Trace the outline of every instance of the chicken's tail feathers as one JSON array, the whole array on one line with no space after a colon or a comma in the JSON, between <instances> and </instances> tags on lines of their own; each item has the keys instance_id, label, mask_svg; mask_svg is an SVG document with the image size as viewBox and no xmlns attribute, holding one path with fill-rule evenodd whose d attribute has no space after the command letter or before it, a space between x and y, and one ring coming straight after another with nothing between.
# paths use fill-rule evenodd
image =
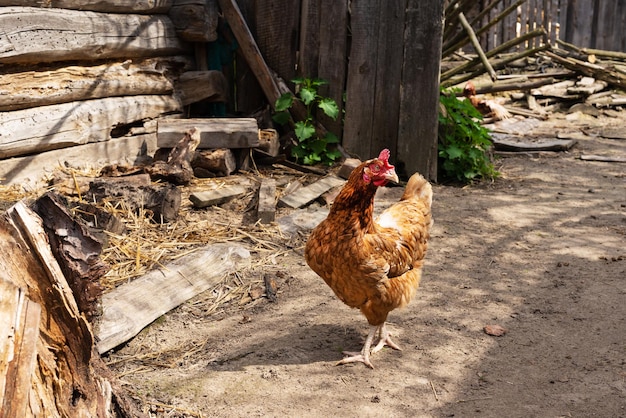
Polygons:
<instances>
[{"instance_id":1,"label":"chicken's tail feathers","mask_svg":"<svg viewBox=\"0 0 626 418\"><path fill-rule=\"evenodd\" d=\"M433 190L431 185L420 173L414 173L410 178L408 182L401 200L406 200L415 198L426 203L430 207L432 203Z\"/></svg>"}]
</instances>

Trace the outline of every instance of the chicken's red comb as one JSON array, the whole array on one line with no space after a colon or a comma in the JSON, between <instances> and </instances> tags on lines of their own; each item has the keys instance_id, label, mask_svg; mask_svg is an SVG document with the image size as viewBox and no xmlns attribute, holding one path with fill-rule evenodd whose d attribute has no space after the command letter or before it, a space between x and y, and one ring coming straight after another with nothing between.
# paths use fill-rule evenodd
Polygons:
<instances>
[{"instance_id":1,"label":"chicken's red comb","mask_svg":"<svg viewBox=\"0 0 626 418\"><path fill-rule=\"evenodd\" d=\"M390 151L387 149L383 149L380 153L378 157L379 160L386 162L388 162L388 161L390 157Z\"/></svg>"}]
</instances>

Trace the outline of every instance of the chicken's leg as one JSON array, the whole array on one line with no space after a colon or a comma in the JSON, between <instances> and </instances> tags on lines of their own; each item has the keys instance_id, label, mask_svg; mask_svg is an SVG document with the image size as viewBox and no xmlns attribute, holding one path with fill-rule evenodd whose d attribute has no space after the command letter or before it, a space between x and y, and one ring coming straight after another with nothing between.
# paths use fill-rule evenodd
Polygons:
<instances>
[{"instance_id":1,"label":"chicken's leg","mask_svg":"<svg viewBox=\"0 0 626 418\"><path fill-rule=\"evenodd\" d=\"M338 365L345 364L355 362L361 362L373 369L374 368L372 364L369 359L370 355L370 349L373 341L376 334L379 330L381 326L371 325L370 328L370 332L367 337L361 352L350 352L344 351L343 354L350 356L343 359L335 364Z\"/></svg>"},{"instance_id":2,"label":"chicken's leg","mask_svg":"<svg viewBox=\"0 0 626 418\"><path fill-rule=\"evenodd\" d=\"M394 349L401 351L401 348L390 339L391 335L387 329L384 322L380 327L380 339L376 346L371 349L371 354L375 353L379 351L386 345Z\"/></svg>"}]
</instances>

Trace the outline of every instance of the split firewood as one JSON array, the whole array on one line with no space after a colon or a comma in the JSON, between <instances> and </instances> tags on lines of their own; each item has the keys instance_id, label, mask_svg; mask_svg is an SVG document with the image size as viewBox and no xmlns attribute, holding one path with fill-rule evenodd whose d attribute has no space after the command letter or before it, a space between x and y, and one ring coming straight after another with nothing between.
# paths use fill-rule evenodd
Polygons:
<instances>
[{"instance_id":1,"label":"split firewood","mask_svg":"<svg viewBox=\"0 0 626 418\"><path fill-rule=\"evenodd\" d=\"M237 167L235 157L231 149L215 149L213 150L204 150L196 151L192 160L191 161L191 166L197 177L204 177L227 176L235 172ZM200 170L204 170L214 174L211 176L203 175Z\"/></svg>"},{"instance_id":2,"label":"split firewood","mask_svg":"<svg viewBox=\"0 0 626 418\"><path fill-rule=\"evenodd\" d=\"M259 144L258 148L264 151L265 153L274 157L278 155L280 150L280 143L277 131L273 129L263 129L259 131Z\"/></svg>"},{"instance_id":3,"label":"split firewood","mask_svg":"<svg viewBox=\"0 0 626 418\"><path fill-rule=\"evenodd\" d=\"M258 193L258 197L257 216L259 221L264 224L269 224L275 220L276 208L276 179L263 179Z\"/></svg>"},{"instance_id":4,"label":"split firewood","mask_svg":"<svg viewBox=\"0 0 626 418\"><path fill-rule=\"evenodd\" d=\"M42 218L44 227L47 233L52 251L70 285L80 311L86 315L87 319L92 320L98 313L98 302L103 290L98 280L109 270L109 266L100 260L103 244L82 224L74 219L70 213L65 198L55 193L49 192L38 199L33 206L34 211Z\"/></svg>"},{"instance_id":5,"label":"split firewood","mask_svg":"<svg viewBox=\"0 0 626 418\"><path fill-rule=\"evenodd\" d=\"M192 128L185 132L184 136L171 151L166 161L157 160L151 165L144 168L145 172L149 174L152 180L164 180L179 185L183 185L188 184L193 176L193 171L191 165L191 161L195 154L195 150L200 143L200 133L196 128Z\"/></svg>"}]
</instances>

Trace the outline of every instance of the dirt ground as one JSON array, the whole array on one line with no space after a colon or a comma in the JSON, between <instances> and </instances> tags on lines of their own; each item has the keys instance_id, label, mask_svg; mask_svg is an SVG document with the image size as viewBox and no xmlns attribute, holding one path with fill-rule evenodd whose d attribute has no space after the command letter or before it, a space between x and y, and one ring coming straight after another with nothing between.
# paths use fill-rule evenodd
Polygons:
<instances>
[{"instance_id":1,"label":"dirt ground","mask_svg":"<svg viewBox=\"0 0 626 418\"><path fill-rule=\"evenodd\" d=\"M590 135L566 153L507 156L497 161L502 177L493 182L465 187L434 185L434 226L421 287L409 307L390 313L390 327L403 351L386 348L372 357L374 371L361 364L335 366L345 349L360 350L368 329L364 316L342 304L302 260L306 230L294 239L277 233L274 243L284 249L273 258L256 252L251 241L252 265L226 280L222 287L203 293L160 318L124 346L104 357L139 406L152 417L283 417L626 417L626 164L579 160L581 153L626 157L626 140L601 138L595 134L609 126L626 129L626 117L585 117L569 120L559 113L540 125L545 132L583 131ZM235 298L209 313L220 293L235 281L257 286L268 273L278 284L278 300ZM388 205L401 194L400 188L388 188L378 197L377 208ZM496 337L485 334L483 327L496 324L506 328L506 335ZM314 218L315 210L302 210L306 218Z\"/></svg>"}]
</instances>

